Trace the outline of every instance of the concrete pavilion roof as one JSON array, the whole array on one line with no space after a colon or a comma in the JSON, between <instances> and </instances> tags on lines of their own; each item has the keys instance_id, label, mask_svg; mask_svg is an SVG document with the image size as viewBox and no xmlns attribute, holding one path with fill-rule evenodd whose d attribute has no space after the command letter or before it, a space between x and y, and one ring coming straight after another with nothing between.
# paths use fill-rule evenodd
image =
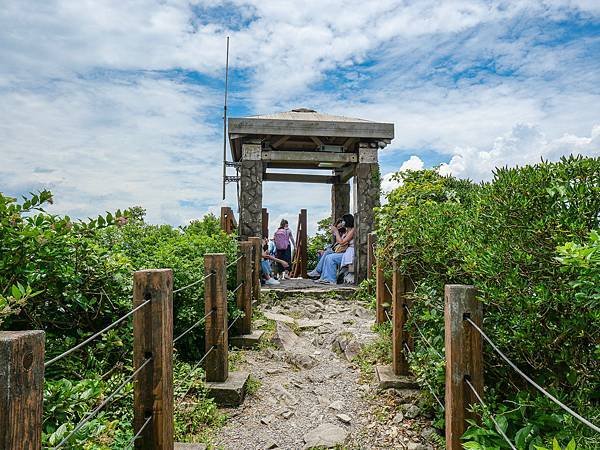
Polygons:
<instances>
[{"instance_id":1,"label":"concrete pavilion roof","mask_svg":"<svg viewBox=\"0 0 600 450\"><path fill-rule=\"evenodd\" d=\"M394 137L394 123L375 122L363 119L320 113L314 110L305 108L300 108L285 112L237 118L228 118L229 137L232 153L235 161L240 161L243 143L260 141L264 147L272 150L291 151L316 152L326 146L335 146L342 147L344 152L356 152L357 146L359 142L375 143L380 149L389 144Z\"/></svg>"}]
</instances>

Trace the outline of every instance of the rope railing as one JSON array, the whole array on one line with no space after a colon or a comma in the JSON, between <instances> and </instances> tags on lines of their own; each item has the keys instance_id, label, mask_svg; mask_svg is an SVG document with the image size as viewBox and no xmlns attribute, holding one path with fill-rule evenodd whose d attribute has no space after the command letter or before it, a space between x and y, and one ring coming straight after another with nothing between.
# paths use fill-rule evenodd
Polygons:
<instances>
[{"instance_id":1,"label":"rope railing","mask_svg":"<svg viewBox=\"0 0 600 450\"><path fill-rule=\"evenodd\" d=\"M106 406L111 402L113 398L125 388L129 383L135 379L135 378L152 359L151 357L147 359L123 382L103 401L82 420L76 425L72 431L55 446L50 448L53 450L57 450L61 448L85 425L90 421Z\"/></svg>"},{"instance_id":2,"label":"rope railing","mask_svg":"<svg viewBox=\"0 0 600 450\"><path fill-rule=\"evenodd\" d=\"M423 380L430 392L437 402L442 410L445 410L444 404L436 394L434 389L428 381L424 378L423 379ZM403 343L404 348L408 355L412 355L412 352L409 346L405 343Z\"/></svg>"},{"instance_id":3,"label":"rope railing","mask_svg":"<svg viewBox=\"0 0 600 450\"><path fill-rule=\"evenodd\" d=\"M234 265L244 257L244 255L242 255L227 265L226 268L227 269L231 268Z\"/></svg>"},{"instance_id":4,"label":"rope railing","mask_svg":"<svg viewBox=\"0 0 600 450\"><path fill-rule=\"evenodd\" d=\"M210 273L206 275L202 278L191 283L181 288L174 290L173 289L173 294L183 291L199 284L203 282L210 277L214 275L214 274L215 273L211 272Z\"/></svg>"},{"instance_id":5,"label":"rope railing","mask_svg":"<svg viewBox=\"0 0 600 450\"><path fill-rule=\"evenodd\" d=\"M243 281L239 283L231 292L233 294L234 294L246 283Z\"/></svg>"},{"instance_id":6,"label":"rope railing","mask_svg":"<svg viewBox=\"0 0 600 450\"><path fill-rule=\"evenodd\" d=\"M184 381L187 381L189 378L195 371L204 361L212 351L216 349L216 346L212 346L203 356L189 371L186 377L181 380L177 386L178 388L182 386ZM177 403L187 396L192 387L191 385L185 392L176 399L176 403Z\"/></svg>"},{"instance_id":7,"label":"rope railing","mask_svg":"<svg viewBox=\"0 0 600 450\"><path fill-rule=\"evenodd\" d=\"M173 343L176 343L178 341L194 329L203 323L206 319L207 318L216 311L213 307L205 316L204 316L192 325L173 340Z\"/></svg>"},{"instance_id":8,"label":"rope railing","mask_svg":"<svg viewBox=\"0 0 600 450\"><path fill-rule=\"evenodd\" d=\"M144 423L130 441L127 446L127 450L133 449L135 446L135 442L141 435L145 429L149 424L153 417L152 415L148 417Z\"/></svg>"},{"instance_id":9,"label":"rope railing","mask_svg":"<svg viewBox=\"0 0 600 450\"><path fill-rule=\"evenodd\" d=\"M496 420L485 403L482 398L477 391L468 378L465 378L465 382L471 390L479 402L494 424L496 429L499 433L505 440L512 450L517 450L516 448L509 439L505 433L501 428Z\"/></svg>"},{"instance_id":10,"label":"rope railing","mask_svg":"<svg viewBox=\"0 0 600 450\"><path fill-rule=\"evenodd\" d=\"M105 333L115 327L126 319L145 306L152 301L151 300L147 300L129 312L106 327L83 341L70 349L55 357L44 363L45 368L87 345L87 344Z\"/></svg>"},{"instance_id":11,"label":"rope railing","mask_svg":"<svg viewBox=\"0 0 600 450\"><path fill-rule=\"evenodd\" d=\"M497 354L523 378L532 385L545 396L581 422L600 434L600 428L567 406L534 381L514 364L483 331L481 328L468 317L464 317L466 321L471 324L476 331L487 341Z\"/></svg>"},{"instance_id":12,"label":"rope railing","mask_svg":"<svg viewBox=\"0 0 600 450\"><path fill-rule=\"evenodd\" d=\"M429 340L425 335L421 329L416 321L413 321L413 323L418 332L421 336L430 349L434 351L440 358L440 359L444 359L444 356L433 346ZM412 317L412 313L411 313L409 308L405 303L403 306L409 317Z\"/></svg>"}]
</instances>

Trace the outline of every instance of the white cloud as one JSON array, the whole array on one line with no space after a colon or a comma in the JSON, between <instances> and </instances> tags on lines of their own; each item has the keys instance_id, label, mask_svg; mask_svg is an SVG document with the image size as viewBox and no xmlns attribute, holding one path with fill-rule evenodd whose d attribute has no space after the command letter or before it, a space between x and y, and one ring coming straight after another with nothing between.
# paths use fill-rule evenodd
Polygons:
<instances>
[{"instance_id":1,"label":"white cloud","mask_svg":"<svg viewBox=\"0 0 600 450\"><path fill-rule=\"evenodd\" d=\"M550 139L536 127L528 124L518 124L507 134L496 139L491 149L487 151L474 147L456 148L449 164L441 164L440 173L444 175L452 174L459 177L472 179L478 181L491 179L493 168L507 166L511 167L538 163L541 159L555 161L562 156L572 154L593 157L600 157L600 124L593 127L590 137L579 137L568 133L556 139Z\"/></svg>"},{"instance_id":2,"label":"white cloud","mask_svg":"<svg viewBox=\"0 0 600 450\"><path fill-rule=\"evenodd\" d=\"M417 155L412 155L409 159L403 162L397 172L410 171L416 171L424 169L424 162ZM394 189L402 184L402 181L393 179L392 178L396 172L390 172L382 176L382 180L381 187L384 194L386 194L390 192Z\"/></svg>"},{"instance_id":3,"label":"white cloud","mask_svg":"<svg viewBox=\"0 0 600 450\"><path fill-rule=\"evenodd\" d=\"M313 106L318 110L395 123L397 137L385 152L411 154L412 167L417 167L425 149L446 156L449 163L443 170L475 178L488 178L493 164L521 164L544 157L555 158L573 149L597 155L598 129L586 138L600 117L599 38L589 33L573 33L555 27L572 19L582 24L598 18L600 3L590 0L521 0L512 2L480 0L422 1L385 0L374 2L351 0L288 2L277 0L217 0L49 1L5 0L0 11L0 189L17 192L49 186L56 192L56 211L82 216L139 203L148 209L150 220L179 223L220 206L220 92L215 90L224 69L224 36L231 35L232 99L254 113L271 112L298 106ZM300 207L308 208L312 224L329 213L329 187L278 184L265 184L265 203L276 217L295 217ZM235 204L234 186L228 188L228 204Z\"/></svg>"}]
</instances>

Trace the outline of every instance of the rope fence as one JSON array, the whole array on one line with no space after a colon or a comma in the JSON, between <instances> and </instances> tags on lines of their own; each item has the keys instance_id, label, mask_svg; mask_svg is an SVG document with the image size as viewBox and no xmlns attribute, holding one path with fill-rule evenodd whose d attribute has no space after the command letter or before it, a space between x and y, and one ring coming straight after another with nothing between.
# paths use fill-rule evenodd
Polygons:
<instances>
[{"instance_id":1,"label":"rope fence","mask_svg":"<svg viewBox=\"0 0 600 450\"><path fill-rule=\"evenodd\" d=\"M483 317L482 303L476 299L476 290L474 286L458 285L445 285L444 327L445 343L443 352L439 351L428 337L412 313L410 306L414 298L414 284L411 278L400 271L399 265L394 264L392 280L384 278L384 269L375 258L376 296L376 323L384 323L386 319L392 323L392 373L398 377L411 376L409 360L413 361L413 331L425 350L433 352L440 360L445 361L445 398L441 399L429 381L422 377L418 380L423 383L431 393L435 401L445 413L446 448L452 450L463 449L461 438L468 426L467 419L478 419L476 413L469 408L478 403L484 412L489 417L498 432L511 449L517 449L502 429L484 401L483 370L483 346L486 342L512 369L537 390L567 413L594 431L600 433L599 427L566 405L536 382L507 357L482 329ZM375 254L376 250L374 246L371 251Z\"/></svg>"},{"instance_id":2,"label":"rope fence","mask_svg":"<svg viewBox=\"0 0 600 450\"><path fill-rule=\"evenodd\" d=\"M11 417L19 417L26 428L15 422L0 428L0 440L9 448L22 448L22 442L31 443L31 448L42 448L44 369L81 349L128 319L133 317L133 371L125 378L120 377L119 384L88 412L84 414L75 426L44 449L58 450L72 446L76 435L79 442L87 431L86 426L103 411L124 396L132 394L127 388L133 383L134 433L126 448L136 447L157 450L164 448L163 443L174 441L174 413L175 403L186 397L195 384L182 389L195 375L201 365L205 366L203 380L207 385L226 381L228 377L228 335L235 337L251 332L252 298L258 298L260 291L260 251L253 251L256 242L240 241L239 245L241 255L226 265L224 254L205 254L204 276L179 289L173 290L173 272L169 269L141 270L133 274L133 308L121 317L62 353L44 362L44 348L45 334L42 330L0 332L0 360L7 360L8 355L23 359L24 363L5 377L0 377L0 391L6 394L0 397L0 409ZM192 288L204 282L204 315L173 338L173 294ZM177 384L178 398L174 399L174 383L173 370L174 344L198 330L205 323L203 334L207 350L201 358L193 363L189 372L181 377ZM230 292L235 295L237 307L242 313L228 320L227 270L237 264L237 285ZM32 376L25 389L20 380ZM17 353L28 351L21 356Z\"/></svg>"}]
</instances>

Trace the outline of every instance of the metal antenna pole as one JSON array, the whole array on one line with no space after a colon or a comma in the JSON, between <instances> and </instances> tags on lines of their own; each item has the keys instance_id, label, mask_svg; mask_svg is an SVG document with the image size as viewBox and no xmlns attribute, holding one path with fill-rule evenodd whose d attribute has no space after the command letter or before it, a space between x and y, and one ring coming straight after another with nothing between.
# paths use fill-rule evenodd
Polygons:
<instances>
[{"instance_id":1,"label":"metal antenna pole","mask_svg":"<svg viewBox=\"0 0 600 450\"><path fill-rule=\"evenodd\" d=\"M226 153L227 131L227 105L228 83L228 71L229 49L229 36L227 36L226 53L225 83L224 105L223 122L223 178L222 195L222 199L225 200L226 194L226 177L227 157Z\"/></svg>"}]
</instances>

